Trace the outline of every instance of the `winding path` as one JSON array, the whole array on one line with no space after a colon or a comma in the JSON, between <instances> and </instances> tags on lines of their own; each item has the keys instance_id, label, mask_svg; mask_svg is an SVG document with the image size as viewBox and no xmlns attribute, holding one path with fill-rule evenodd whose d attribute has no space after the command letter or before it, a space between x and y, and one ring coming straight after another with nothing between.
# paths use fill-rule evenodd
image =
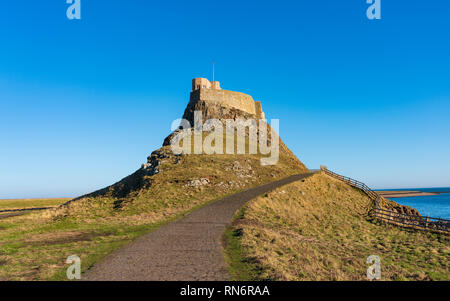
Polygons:
<instances>
[{"instance_id":1,"label":"winding path","mask_svg":"<svg viewBox=\"0 0 450 301\"><path fill-rule=\"evenodd\" d=\"M299 174L277 181L266 184L229 196L195 211L181 219L166 225L137 239L124 247L113 252L82 275L82 280L126 280L130 281L147 280L169 280L173 281L184 280L206 280L211 281L230 280L220 241L222 235L227 225L231 222L235 212L250 200L260 195L292 182L306 178L313 174Z\"/></svg>"}]
</instances>

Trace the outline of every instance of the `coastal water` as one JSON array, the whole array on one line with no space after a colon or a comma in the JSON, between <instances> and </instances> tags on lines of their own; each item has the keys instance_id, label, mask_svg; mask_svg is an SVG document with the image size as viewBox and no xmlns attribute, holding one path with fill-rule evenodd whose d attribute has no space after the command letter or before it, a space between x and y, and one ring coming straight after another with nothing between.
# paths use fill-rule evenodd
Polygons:
<instances>
[{"instance_id":1,"label":"coastal water","mask_svg":"<svg viewBox=\"0 0 450 301\"><path fill-rule=\"evenodd\" d=\"M422 216L438 217L450 220L450 193L442 193L442 194L427 196L408 197L400 198L388 198L402 205L406 205L417 209ZM450 188L448 187L446 188L422 188L400 189L395 189L396 191L409 190L427 192L450 192Z\"/></svg>"}]
</instances>

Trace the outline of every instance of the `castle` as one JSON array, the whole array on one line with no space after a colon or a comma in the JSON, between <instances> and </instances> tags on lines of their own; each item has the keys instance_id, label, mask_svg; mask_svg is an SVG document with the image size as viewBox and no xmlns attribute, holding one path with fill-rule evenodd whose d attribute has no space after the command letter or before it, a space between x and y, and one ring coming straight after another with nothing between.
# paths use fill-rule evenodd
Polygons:
<instances>
[{"instance_id":1,"label":"castle","mask_svg":"<svg viewBox=\"0 0 450 301\"><path fill-rule=\"evenodd\" d=\"M191 104L203 102L211 104L215 104L236 109L255 116L258 119L265 119L265 115L262 109L261 102L259 101L254 101L252 97L249 95L239 92L224 90L220 87L220 83L217 81L210 82L207 78L194 78L192 81L192 90L190 100Z\"/></svg>"}]
</instances>

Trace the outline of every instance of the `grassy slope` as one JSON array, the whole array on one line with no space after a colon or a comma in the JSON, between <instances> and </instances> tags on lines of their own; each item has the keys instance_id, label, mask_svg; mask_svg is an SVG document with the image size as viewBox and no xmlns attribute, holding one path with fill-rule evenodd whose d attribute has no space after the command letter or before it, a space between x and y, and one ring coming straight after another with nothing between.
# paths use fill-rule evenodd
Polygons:
<instances>
[{"instance_id":1,"label":"grassy slope","mask_svg":"<svg viewBox=\"0 0 450 301\"><path fill-rule=\"evenodd\" d=\"M450 245L447 237L436 234L406 231L400 228L371 221L367 213L371 207L370 201L363 193L352 188L341 182L322 174L318 174L302 182L293 183L252 201L242 210L226 233L227 246L226 251L232 274L235 279L246 280L366 280L367 267L366 258L371 255L378 255L381 259L383 280L449 280L450 276L448 262L450 258Z\"/></svg>"},{"instance_id":2,"label":"grassy slope","mask_svg":"<svg viewBox=\"0 0 450 301\"><path fill-rule=\"evenodd\" d=\"M5 210L22 209L29 208L48 207L52 207L61 205L63 203L68 201L70 199L60 198L54 198L50 199L5 199L0 200L0 210Z\"/></svg>"},{"instance_id":3,"label":"grassy slope","mask_svg":"<svg viewBox=\"0 0 450 301\"><path fill-rule=\"evenodd\" d=\"M0 279L9 280L65 279L65 259L71 255L81 256L83 271L101 258L120 246L145 233L192 210L231 193L306 171L305 167L287 149L282 147L279 164L272 166L261 166L258 155L192 155L165 159L160 168L161 172L152 176L146 176L143 180L143 186L125 195L116 195L109 190L99 195L85 197L64 207L27 215L0 220ZM199 187L191 187L185 186L191 179L209 178L210 184Z\"/></svg>"}]
</instances>

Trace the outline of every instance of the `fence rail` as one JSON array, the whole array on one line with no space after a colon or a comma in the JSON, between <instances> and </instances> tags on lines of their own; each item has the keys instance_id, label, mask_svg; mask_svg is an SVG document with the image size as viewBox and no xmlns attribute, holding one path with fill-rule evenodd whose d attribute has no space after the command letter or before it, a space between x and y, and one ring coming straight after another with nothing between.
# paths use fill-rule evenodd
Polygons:
<instances>
[{"instance_id":1,"label":"fence rail","mask_svg":"<svg viewBox=\"0 0 450 301\"><path fill-rule=\"evenodd\" d=\"M321 167L321 171L352 186L361 190L374 202L374 217L382 221L392 224L404 227L424 230L441 232L449 234L450 232L450 220L425 216L412 215L384 209L380 207L380 202L381 196L370 188L365 184L351 178L340 175L329 170L325 167Z\"/></svg>"}]
</instances>

